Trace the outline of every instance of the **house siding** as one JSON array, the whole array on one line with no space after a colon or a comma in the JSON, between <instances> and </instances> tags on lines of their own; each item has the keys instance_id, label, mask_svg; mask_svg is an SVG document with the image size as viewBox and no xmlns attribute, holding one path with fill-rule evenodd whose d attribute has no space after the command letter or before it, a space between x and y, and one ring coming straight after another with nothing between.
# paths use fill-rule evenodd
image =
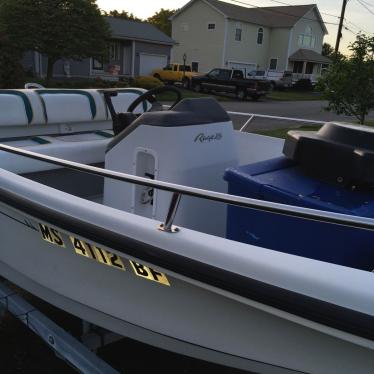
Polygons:
<instances>
[{"instance_id":1,"label":"house siding","mask_svg":"<svg viewBox=\"0 0 374 374\"><path fill-rule=\"evenodd\" d=\"M297 51L298 49L303 48L307 48L304 46L300 46L298 42L299 35L304 34L307 26L311 27L313 36L316 36L316 42L314 48L309 48L307 49L311 49L318 53L322 53L322 49L324 34L324 32L318 19L315 8L310 11L302 18L296 23L293 29L292 37L291 42L290 55Z\"/></svg>"},{"instance_id":2,"label":"house siding","mask_svg":"<svg viewBox=\"0 0 374 374\"><path fill-rule=\"evenodd\" d=\"M132 73L132 43L133 42L130 41L123 43L121 57L122 55L122 64L125 64L122 68L122 73L125 75L129 75L129 77Z\"/></svg>"},{"instance_id":3,"label":"house siding","mask_svg":"<svg viewBox=\"0 0 374 374\"><path fill-rule=\"evenodd\" d=\"M267 65L268 52L270 41L270 36L271 32L270 29L260 25L256 25L244 22L241 22L233 20L228 20L228 29L226 43L225 66L231 61L256 64L259 68ZM261 45L257 44L257 37L259 28L263 28L263 42ZM241 28L242 30L241 41L236 41L235 36L236 28Z\"/></svg>"},{"instance_id":4,"label":"house siding","mask_svg":"<svg viewBox=\"0 0 374 374\"><path fill-rule=\"evenodd\" d=\"M225 29L225 17L220 13L201 0L192 4L181 13L174 18L172 30L172 38L178 43L173 49L174 62L183 63L183 55L186 54L187 58L186 62L189 64L194 61L199 63L199 72L206 72L217 67L222 67L223 63L223 56ZM215 30L208 30L208 23L215 23Z\"/></svg>"},{"instance_id":5,"label":"house siding","mask_svg":"<svg viewBox=\"0 0 374 374\"><path fill-rule=\"evenodd\" d=\"M261 67L268 69L270 63L270 59L274 58L278 58L277 67L277 71L287 70L288 66L288 60L289 54L288 56L289 48L288 47L290 39L290 35L291 29L289 28L272 28L271 31L269 47L267 54L267 58L264 65Z\"/></svg>"}]
</instances>

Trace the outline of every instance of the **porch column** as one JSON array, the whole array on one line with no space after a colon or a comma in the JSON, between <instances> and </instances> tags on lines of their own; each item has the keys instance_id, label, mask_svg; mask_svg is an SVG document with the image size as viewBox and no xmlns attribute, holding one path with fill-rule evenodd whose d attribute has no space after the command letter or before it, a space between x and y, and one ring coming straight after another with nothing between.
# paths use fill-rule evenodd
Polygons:
<instances>
[{"instance_id":1,"label":"porch column","mask_svg":"<svg viewBox=\"0 0 374 374\"><path fill-rule=\"evenodd\" d=\"M135 46L135 42L133 39L132 44L132 54L131 71L131 76L134 77L135 75L135 53L136 49Z\"/></svg>"},{"instance_id":2,"label":"porch column","mask_svg":"<svg viewBox=\"0 0 374 374\"><path fill-rule=\"evenodd\" d=\"M302 76L304 76L306 71L306 67L307 61L303 61Z\"/></svg>"}]
</instances>

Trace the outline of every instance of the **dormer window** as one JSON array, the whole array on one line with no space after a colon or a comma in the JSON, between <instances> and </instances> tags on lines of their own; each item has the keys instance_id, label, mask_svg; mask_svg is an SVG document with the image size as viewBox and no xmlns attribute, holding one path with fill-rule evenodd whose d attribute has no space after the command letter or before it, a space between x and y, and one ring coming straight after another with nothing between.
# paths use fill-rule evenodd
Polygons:
<instances>
[{"instance_id":1,"label":"dormer window","mask_svg":"<svg viewBox=\"0 0 374 374\"><path fill-rule=\"evenodd\" d=\"M208 23L208 30L214 30L216 28L216 24L214 23Z\"/></svg>"},{"instance_id":2,"label":"dormer window","mask_svg":"<svg viewBox=\"0 0 374 374\"><path fill-rule=\"evenodd\" d=\"M315 48L316 41L316 37L312 32L312 28L309 26L308 25L305 29L304 33L299 35L298 38L298 43L300 47L313 48Z\"/></svg>"},{"instance_id":3,"label":"dormer window","mask_svg":"<svg viewBox=\"0 0 374 374\"><path fill-rule=\"evenodd\" d=\"M258 30L257 39L257 43L258 45L262 45L263 43L263 37L264 33L263 28L259 28Z\"/></svg>"}]
</instances>

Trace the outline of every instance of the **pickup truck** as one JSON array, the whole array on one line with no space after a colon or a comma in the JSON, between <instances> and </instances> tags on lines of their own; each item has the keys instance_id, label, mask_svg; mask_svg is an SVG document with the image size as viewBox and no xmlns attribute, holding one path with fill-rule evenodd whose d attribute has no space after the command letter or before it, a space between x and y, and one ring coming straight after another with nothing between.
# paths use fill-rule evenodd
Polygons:
<instances>
[{"instance_id":1,"label":"pickup truck","mask_svg":"<svg viewBox=\"0 0 374 374\"><path fill-rule=\"evenodd\" d=\"M254 70L248 73L248 77L252 79L267 80L270 82L272 90L273 89L277 88L281 89L288 88L292 87L293 83L293 76L291 71L284 71L280 72L267 70Z\"/></svg>"},{"instance_id":2,"label":"pickup truck","mask_svg":"<svg viewBox=\"0 0 374 374\"><path fill-rule=\"evenodd\" d=\"M229 93L234 93L239 99L244 100L248 97L251 97L254 101L267 94L271 88L270 82L266 80L250 79L244 78L243 71L241 70L217 68L204 75L192 77L191 83L192 87L196 92L204 91L213 91Z\"/></svg>"},{"instance_id":3,"label":"pickup truck","mask_svg":"<svg viewBox=\"0 0 374 374\"><path fill-rule=\"evenodd\" d=\"M152 75L156 78L160 80L169 84L172 84L176 82L182 83L184 88L190 88L191 82L192 77L198 75L198 72L193 72L191 66L181 64L173 63L168 65L162 69L157 69L153 70Z\"/></svg>"}]
</instances>

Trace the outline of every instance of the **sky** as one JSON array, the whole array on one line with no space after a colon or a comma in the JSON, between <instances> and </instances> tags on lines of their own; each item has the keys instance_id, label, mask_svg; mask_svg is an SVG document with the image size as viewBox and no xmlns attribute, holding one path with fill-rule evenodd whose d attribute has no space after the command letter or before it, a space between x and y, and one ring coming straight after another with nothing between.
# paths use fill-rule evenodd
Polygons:
<instances>
[{"instance_id":1,"label":"sky","mask_svg":"<svg viewBox=\"0 0 374 374\"><path fill-rule=\"evenodd\" d=\"M360 30L368 35L374 36L374 0L348 0L345 17L346 21L345 25L348 29L343 29L343 38L341 42L341 51L346 54L349 43L355 40L355 36ZM303 1L295 0L240 0L241 2L257 6L280 6L279 2L296 5L316 3L326 24L329 34L325 36L324 41L329 43L334 46L336 38L341 8L343 0L307 0ZM133 14L142 19L149 17L162 8L169 9L175 9L184 6L189 0L96 0L99 7L104 10L124 10ZM224 1L231 2L229 0Z\"/></svg>"}]
</instances>

